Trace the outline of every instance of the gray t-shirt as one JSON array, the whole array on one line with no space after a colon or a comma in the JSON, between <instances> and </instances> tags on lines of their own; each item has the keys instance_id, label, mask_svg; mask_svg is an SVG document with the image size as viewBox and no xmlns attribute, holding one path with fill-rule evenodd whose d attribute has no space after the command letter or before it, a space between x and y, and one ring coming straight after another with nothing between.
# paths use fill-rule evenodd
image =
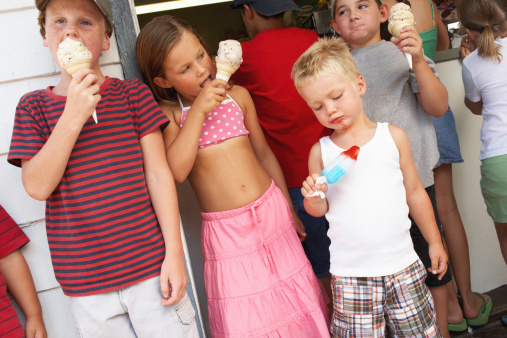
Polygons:
<instances>
[{"instance_id":1,"label":"gray t-shirt","mask_svg":"<svg viewBox=\"0 0 507 338\"><path fill-rule=\"evenodd\" d=\"M383 40L373 45L352 50L352 54L357 65L366 82L366 92L363 96L364 110L366 115L374 122L387 122L403 129L407 135L410 142L413 158L420 180L425 188L434 184L433 175L433 169L438 160L439 156L435 131L431 117L423 110L418 101L415 93L420 92L414 73L403 54L393 43ZM429 58L424 57L435 74L435 64Z\"/></svg>"}]
</instances>

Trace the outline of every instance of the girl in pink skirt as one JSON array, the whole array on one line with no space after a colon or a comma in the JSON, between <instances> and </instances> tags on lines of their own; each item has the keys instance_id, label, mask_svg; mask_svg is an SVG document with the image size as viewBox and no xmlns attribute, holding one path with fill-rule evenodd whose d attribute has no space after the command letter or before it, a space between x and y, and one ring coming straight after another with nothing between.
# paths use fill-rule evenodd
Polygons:
<instances>
[{"instance_id":1,"label":"girl in pink skirt","mask_svg":"<svg viewBox=\"0 0 507 338\"><path fill-rule=\"evenodd\" d=\"M293 217L297 220L299 235L304 238L304 228L295 215L279 164L267 144L257 118L255 108L248 92L240 86L229 87L228 83L216 77L216 69L201 38L188 24L172 16L160 16L148 23L139 34L136 48L137 58L142 74L171 122L164 132L167 159L176 181L181 182L188 178L193 188L203 212L202 240L205 265L205 280L212 337L329 337L326 308L319 284L301 246Z\"/></svg>"}]
</instances>

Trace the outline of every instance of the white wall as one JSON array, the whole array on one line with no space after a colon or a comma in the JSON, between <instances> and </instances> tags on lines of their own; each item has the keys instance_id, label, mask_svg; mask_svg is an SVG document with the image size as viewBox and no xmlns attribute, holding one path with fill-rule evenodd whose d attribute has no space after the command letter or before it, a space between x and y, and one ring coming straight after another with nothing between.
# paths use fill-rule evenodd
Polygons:
<instances>
[{"instance_id":1,"label":"white wall","mask_svg":"<svg viewBox=\"0 0 507 338\"><path fill-rule=\"evenodd\" d=\"M7 155L9 148L16 105L21 96L27 92L57 84L59 76L59 70L54 63L47 49L43 47L36 18L38 14L33 0L1 0L0 5L0 58L0 135L0 203L20 226L31 240L22 250L31 270L40 301L42 305L45 324L50 338L66 338L75 336L67 301L59 285L55 279L51 264L45 229L44 214L44 202L35 201L26 194L21 182L21 170L7 163ZM103 54L101 61L104 73L110 76L123 78L116 42L114 37L111 42L111 49ZM24 324L24 318L18 309L18 313Z\"/></svg>"},{"instance_id":2,"label":"white wall","mask_svg":"<svg viewBox=\"0 0 507 338\"><path fill-rule=\"evenodd\" d=\"M479 156L481 144L479 133L483 117L474 115L464 106L464 89L461 76L461 61L456 59L437 64L437 71L449 94L449 103L454 114L464 163L453 165L453 180L455 194L468 239L470 257L472 290L480 292L488 291L503 285L507 284L507 267L502 257L493 222L487 213L480 189L480 165Z\"/></svg>"}]
</instances>

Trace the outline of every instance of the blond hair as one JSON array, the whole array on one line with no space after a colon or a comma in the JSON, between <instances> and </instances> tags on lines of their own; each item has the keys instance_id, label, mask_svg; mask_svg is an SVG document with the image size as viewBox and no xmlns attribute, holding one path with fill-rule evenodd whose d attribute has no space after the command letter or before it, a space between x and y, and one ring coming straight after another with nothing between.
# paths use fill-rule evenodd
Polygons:
<instances>
[{"instance_id":1,"label":"blond hair","mask_svg":"<svg viewBox=\"0 0 507 338\"><path fill-rule=\"evenodd\" d=\"M458 3L458 16L461 23L465 28L480 33L475 42L480 56L487 57L501 62L502 56L499 50L500 46L495 43L495 39L506 29L506 16L503 10L506 6L506 0L460 0Z\"/></svg>"},{"instance_id":2,"label":"blond hair","mask_svg":"<svg viewBox=\"0 0 507 338\"><path fill-rule=\"evenodd\" d=\"M321 78L337 74L343 76L354 82L361 74L355 63L350 51L348 44L341 38L332 37L334 38L321 38L306 50L295 63L292 70L291 76L295 84L296 88L300 88Z\"/></svg>"}]
</instances>

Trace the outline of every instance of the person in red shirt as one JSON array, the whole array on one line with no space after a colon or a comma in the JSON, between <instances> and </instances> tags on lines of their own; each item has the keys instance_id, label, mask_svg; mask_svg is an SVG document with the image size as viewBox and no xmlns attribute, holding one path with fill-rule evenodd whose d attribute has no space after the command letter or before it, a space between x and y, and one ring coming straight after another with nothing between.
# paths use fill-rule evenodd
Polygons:
<instances>
[{"instance_id":1,"label":"person in red shirt","mask_svg":"<svg viewBox=\"0 0 507 338\"><path fill-rule=\"evenodd\" d=\"M302 183L308 175L308 157L311 146L322 137L330 135L331 131L323 127L314 117L313 113L299 95L290 77L292 66L302 53L318 40L318 34L311 30L285 26L283 19L284 13L291 10L301 11L292 0L235 0L231 5L232 10L240 8L246 29L254 35L254 39L242 43L243 62L231 79L234 83L245 87L251 95L255 105L259 121L269 146L280 163L293 204L298 216L305 227L306 238L302 238L305 252L317 277L321 280L329 297L331 293L329 268L330 264L329 251L330 240L327 236L328 223L324 217L316 218L306 213L303 204L304 199L301 193Z\"/></svg>"},{"instance_id":2,"label":"person in red shirt","mask_svg":"<svg viewBox=\"0 0 507 338\"><path fill-rule=\"evenodd\" d=\"M30 271L26 261L19 249L30 240L0 204L0 337L8 337L15 338L19 337L36 338L43 338L47 337L46 329L43 320L41 307ZM17 316L16 312L7 295L7 287L26 317L25 329L24 330Z\"/></svg>"}]
</instances>

